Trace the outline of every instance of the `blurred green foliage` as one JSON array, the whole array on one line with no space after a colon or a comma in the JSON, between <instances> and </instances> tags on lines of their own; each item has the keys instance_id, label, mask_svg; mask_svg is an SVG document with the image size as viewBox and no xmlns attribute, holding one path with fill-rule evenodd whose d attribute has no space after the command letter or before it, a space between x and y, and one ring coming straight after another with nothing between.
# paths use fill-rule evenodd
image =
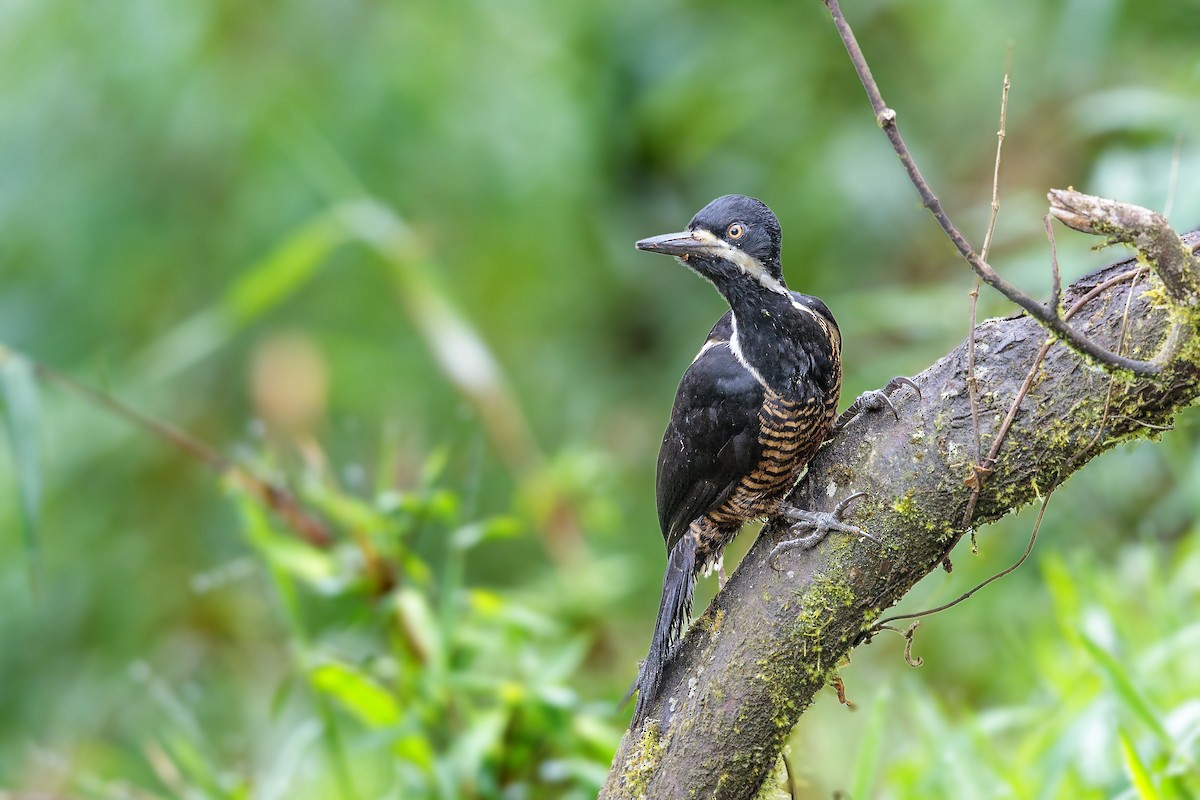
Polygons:
<instances>
[{"instance_id":1,"label":"blurred green foliage","mask_svg":"<svg viewBox=\"0 0 1200 800\"><path fill-rule=\"evenodd\" d=\"M926 217L878 131L821 3L609 2L279 3L13 0L0 5L0 342L97 385L292 487L338 531L332 550L313 549L236 491L225 500L204 469L124 423L51 386L35 394L19 360L5 359L2 379L12 458L0 464L0 788L68 797L584 797L594 795L626 718L614 708L647 644L663 561L653 508L653 460L676 380L722 305L686 271L632 252L632 240L676 228L714 195L740 191L764 198L783 221L788 282L829 302L844 329L847 396L924 366L963 338L970 277ZM914 647L926 664L910 672L897 641L879 638L841 671L857 714L824 696L798 726L789 756L803 797L1197 797L1200 753L1200 536L1200 451L1194 418L1184 415L1176 432L1100 459L1055 495L1034 558L1021 570L921 628ZM1200 225L1200 7L1195 0L1031 2L848 0L845 9L928 177L962 227L978 241L986 223L1001 80L1010 41L1013 83L994 264L1034 292L1049 288L1041 219L1046 188L1066 185L1163 209L1181 229ZM904 603L912 609L944 600L1016 558L1033 521L1027 513L983 531L978 558L960 550L953 575L931 575ZM1114 257L1064 233L1058 244L1067 279ZM982 314L1009 311L985 293Z\"/></svg>"}]
</instances>

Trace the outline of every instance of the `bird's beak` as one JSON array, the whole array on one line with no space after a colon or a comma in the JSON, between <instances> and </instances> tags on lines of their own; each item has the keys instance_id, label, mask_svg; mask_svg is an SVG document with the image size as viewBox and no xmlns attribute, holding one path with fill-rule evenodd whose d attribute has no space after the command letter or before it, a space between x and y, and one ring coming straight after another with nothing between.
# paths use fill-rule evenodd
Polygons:
<instances>
[{"instance_id":1,"label":"bird's beak","mask_svg":"<svg viewBox=\"0 0 1200 800\"><path fill-rule=\"evenodd\" d=\"M647 238L636 242L635 247L640 250L660 253L677 256L686 259L689 255L700 254L712 248L712 242L701 237L691 231L685 231Z\"/></svg>"}]
</instances>

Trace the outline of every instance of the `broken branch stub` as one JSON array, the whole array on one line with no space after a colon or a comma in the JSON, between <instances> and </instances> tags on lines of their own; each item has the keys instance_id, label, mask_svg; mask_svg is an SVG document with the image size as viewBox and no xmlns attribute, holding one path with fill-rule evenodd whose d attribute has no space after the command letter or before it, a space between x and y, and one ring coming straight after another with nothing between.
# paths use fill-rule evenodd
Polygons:
<instances>
[{"instance_id":1,"label":"broken branch stub","mask_svg":"<svg viewBox=\"0 0 1200 800\"><path fill-rule=\"evenodd\" d=\"M1162 281L1165 290L1173 303L1191 308L1200 308L1200 261L1162 215L1145 208L1071 190L1052 189L1048 194L1051 215L1068 227L1084 233L1106 236L1112 241L1131 245L1140 253Z\"/></svg>"}]
</instances>

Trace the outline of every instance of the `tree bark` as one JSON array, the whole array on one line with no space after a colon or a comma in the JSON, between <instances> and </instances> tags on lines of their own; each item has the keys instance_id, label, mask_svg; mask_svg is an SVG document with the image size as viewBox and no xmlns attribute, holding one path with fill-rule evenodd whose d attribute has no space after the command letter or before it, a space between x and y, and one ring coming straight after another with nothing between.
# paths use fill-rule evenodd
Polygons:
<instances>
[{"instance_id":1,"label":"tree bark","mask_svg":"<svg viewBox=\"0 0 1200 800\"><path fill-rule=\"evenodd\" d=\"M1144 268L1135 287L1128 279L1100 292L1076 312L1071 324L1099 344L1117 353L1126 319L1125 352L1138 359L1163 358L1163 373L1150 377L1108 374L1057 342L1049 348L983 482L971 513L973 465L987 453L1047 337L1046 329L1026 315L990 320L976 328L975 360L980 396L979 426L984 454L977 454L968 392L965 342L915 378L923 397L905 388L893 397L900 419L886 412L864 415L842 431L817 455L793 497L803 507L827 511L854 491L868 493L846 516L883 543L833 533L817 549L782 554L776 571L767 556L787 532L771 520L728 584L691 628L667 668L659 697L654 698L646 727L624 736L600 798L752 798L776 763L789 732L849 649L864 640L875 619L943 560L966 531L1007 514L1057 486L1089 460L1127 439L1159 436L1179 410L1200 395L1200 351L1194 307L1165 288L1153 271ZM1064 291L1065 309L1108 281L1139 266L1131 258L1087 276ZM1200 235L1183 237L1193 265ZM1194 285L1195 271L1184 277Z\"/></svg>"}]
</instances>

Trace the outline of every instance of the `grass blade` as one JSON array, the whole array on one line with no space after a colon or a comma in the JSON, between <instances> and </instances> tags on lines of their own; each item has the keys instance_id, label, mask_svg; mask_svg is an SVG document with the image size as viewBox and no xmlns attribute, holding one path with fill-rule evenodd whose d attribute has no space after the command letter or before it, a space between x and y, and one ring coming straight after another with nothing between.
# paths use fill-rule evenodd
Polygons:
<instances>
[{"instance_id":1,"label":"grass blade","mask_svg":"<svg viewBox=\"0 0 1200 800\"><path fill-rule=\"evenodd\" d=\"M850 797L855 798L866 798L874 796L873 786L878 773L879 757L891 692L886 686L878 695L872 707L860 744L854 770L854 777Z\"/></svg>"},{"instance_id":2,"label":"grass blade","mask_svg":"<svg viewBox=\"0 0 1200 800\"><path fill-rule=\"evenodd\" d=\"M1147 769L1133 745L1124 731L1120 731L1120 742L1123 759L1130 776L1139 800L1161 800L1162 796L1154 785Z\"/></svg>"},{"instance_id":3,"label":"grass blade","mask_svg":"<svg viewBox=\"0 0 1200 800\"><path fill-rule=\"evenodd\" d=\"M156 381L162 381L187 369L219 348L248 325L256 321L305 286L328 259L329 255L345 241L346 235L339 221L324 211L292 231L267 255L246 267L220 300L176 326L136 359L141 371Z\"/></svg>"},{"instance_id":4,"label":"grass blade","mask_svg":"<svg viewBox=\"0 0 1200 800\"><path fill-rule=\"evenodd\" d=\"M1133 679L1120 661L1085 633L1081 638L1084 648L1104 675L1122 703L1133 715L1142 720L1166 748L1172 747L1173 742L1160 717L1149 700L1137 687Z\"/></svg>"}]
</instances>

